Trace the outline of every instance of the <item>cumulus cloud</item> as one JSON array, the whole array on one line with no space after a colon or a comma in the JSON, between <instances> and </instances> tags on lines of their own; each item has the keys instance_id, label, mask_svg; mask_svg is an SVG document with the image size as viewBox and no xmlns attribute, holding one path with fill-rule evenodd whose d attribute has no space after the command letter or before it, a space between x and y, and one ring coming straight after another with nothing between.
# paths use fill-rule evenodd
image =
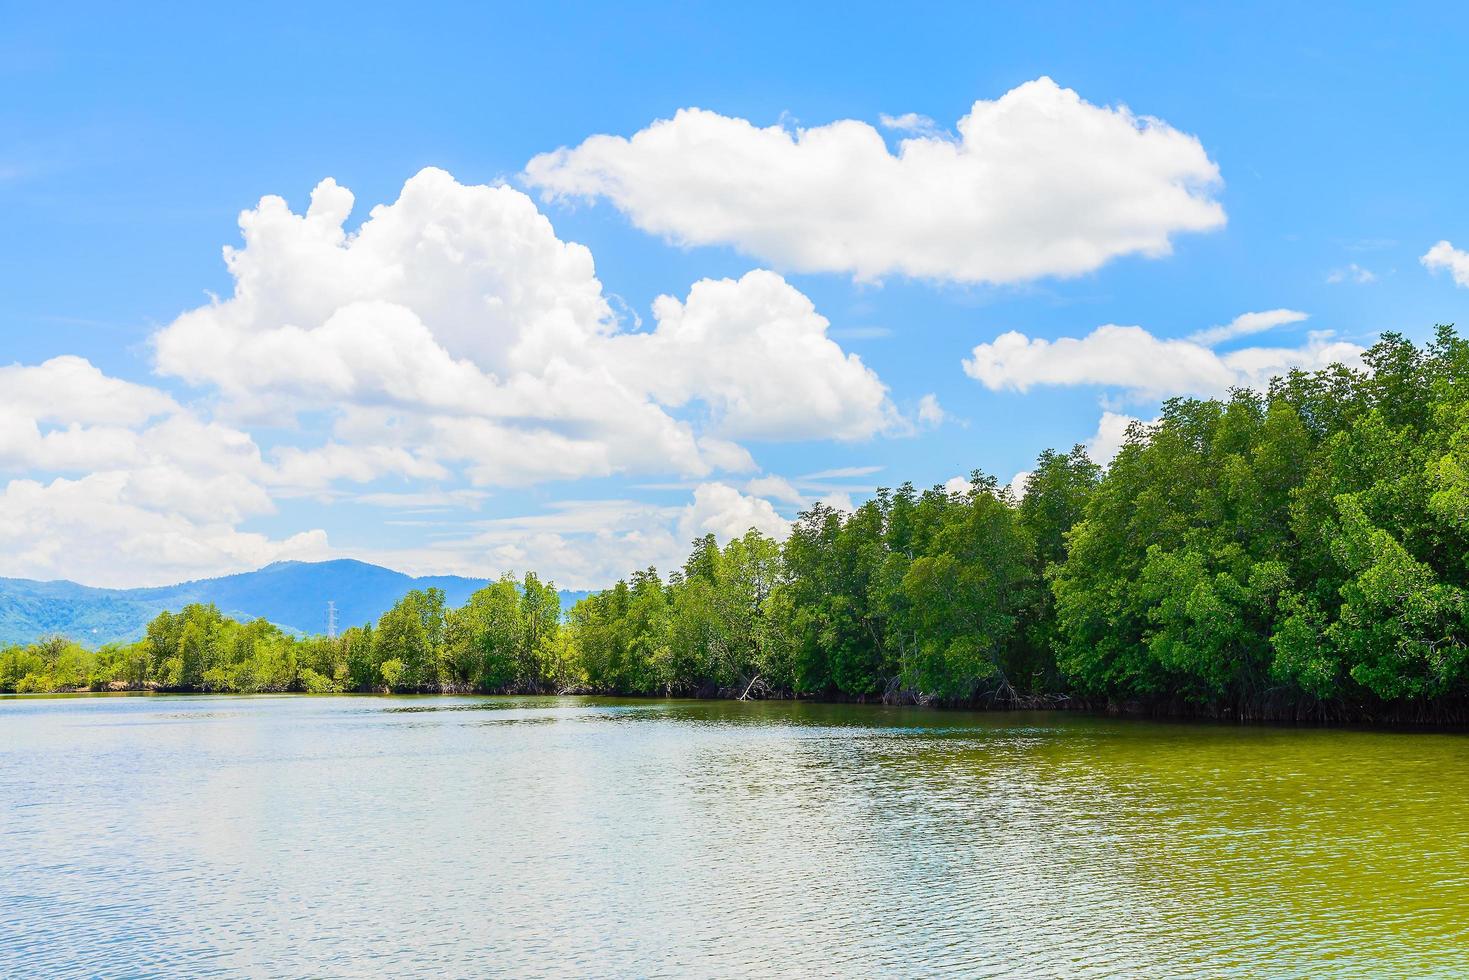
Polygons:
<instances>
[{"instance_id":1,"label":"cumulus cloud","mask_svg":"<svg viewBox=\"0 0 1469 980\"><path fill-rule=\"evenodd\" d=\"M106 376L83 358L67 357L34 366L2 369L7 384L0 386L0 472L13 476L0 491L0 575L47 578L65 577L96 585L130 586L156 584L254 567L284 557L324 557L325 534L317 529L279 539L238 529L243 521L275 511L269 486L278 476L248 433L196 417L158 389Z\"/></svg>"},{"instance_id":2,"label":"cumulus cloud","mask_svg":"<svg viewBox=\"0 0 1469 980\"><path fill-rule=\"evenodd\" d=\"M407 181L395 203L375 207L357 231L349 234L344 225L354 206L353 194L328 177L314 189L306 214L294 214L282 198L269 195L239 217L245 247L224 249L225 262L236 284L233 296L182 316L156 337L159 367L183 377L252 392L271 385L317 384L323 375L339 384L364 383L353 376L368 370L367 382L390 389L396 378L381 345L400 342L407 351L434 359L414 370L451 370L464 360L493 373L540 366L590 333L610 332L613 318L586 247L558 240L549 222L525 195L508 187L462 186L444 171L429 167ZM356 355L332 332L315 339L311 352L364 359L323 372L295 357L271 356L301 352L297 344L354 304L366 304L364 323L349 314L340 330L371 349ZM437 352L416 336L415 323L430 333ZM399 318L385 326L370 320L375 313Z\"/></svg>"},{"instance_id":3,"label":"cumulus cloud","mask_svg":"<svg viewBox=\"0 0 1469 980\"><path fill-rule=\"evenodd\" d=\"M944 410L935 394L929 393L922 396L918 405L917 416L920 423L933 426L938 426L948 419L948 413Z\"/></svg>"},{"instance_id":4,"label":"cumulus cloud","mask_svg":"<svg viewBox=\"0 0 1469 980\"><path fill-rule=\"evenodd\" d=\"M109 470L74 479L58 478L48 483L25 479L11 480L0 493L0 576L68 579L98 586L128 587L165 584L197 577L247 569L289 558L308 560L327 557L326 535L318 529L275 540L263 534L240 531L231 520L202 516L207 495L186 504L193 517L176 507L180 499L160 499L158 484L149 485L147 475ZM176 486L161 497L178 494ZM215 513L230 517L227 507Z\"/></svg>"},{"instance_id":5,"label":"cumulus cloud","mask_svg":"<svg viewBox=\"0 0 1469 980\"><path fill-rule=\"evenodd\" d=\"M744 494L733 487L720 483L704 483L695 489L693 502L680 515L679 526L685 537L691 538L706 533L714 533L722 542L740 536L752 528L782 541L789 534L790 522L778 514L770 502L761 498Z\"/></svg>"},{"instance_id":6,"label":"cumulus cloud","mask_svg":"<svg viewBox=\"0 0 1469 980\"><path fill-rule=\"evenodd\" d=\"M855 512L856 505L849 491L831 491L819 497L816 502L826 507L848 514Z\"/></svg>"},{"instance_id":7,"label":"cumulus cloud","mask_svg":"<svg viewBox=\"0 0 1469 980\"><path fill-rule=\"evenodd\" d=\"M1135 423L1146 425L1154 424L1132 416L1105 410L1099 421L1096 433L1086 441L1085 446L1088 456L1095 462L1105 466L1110 464L1125 443L1129 428Z\"/></svg>"},{"instance_id":8,"label":"cumulus cloud","mask_svg":"<svg viewBox=\"0 0 1469 980\"><path fill-rule=\"evenodd\" d=\"M351 193L328 179L315 188L306 214L296 214L278 197L268 197L239 218L245 246L224 251L235 294L181 315L154 337L159 371L220 391L226 413L287 418L312 410L333 413L337 444L324 460L287 459L292 471L322 482L346 466L360 472L395 461L405 476L431 476L438 463L460 467L479 485L503 485L629 472L670 472L692 477L754 468L748 452L732 439L863 438L894 427L897 415L874 372L828 337L828 323L805 296L774 273L757 270L738 280L700 281L680 300L666 295L655 302L653 330L624 329L597 280L591 255L583 246L562 241L528 196L508 186L463 186L445 172L430 168L408 180L396 202L380 206L352 233L345 224L354 204ZM396 449L396 456L347 460L343 448L364 443Z\"/></svg>"},{"instance_id":9,"label":"cumulus cloud","mask_svg":"<svg viewBox=\"0 0 1469 980\"><path fill-rule=\"evenodd\" d=\"M977 345L962 365L966 373L991 389L1025 392L1036 386L1096 386L1122 390L1129 397L1140 400L1182 395L1222 395L1235 386L1263 387L1271 376L1295 369L1314 370L1335 363L1357 364L1363 349L1352 343L1336 340L1329 331L1311 332L1305 344L1295 347L1250 347L1222 354L1195 340L1161 339L1140 327L1107 324L1080 338L1041 339L1010 330L990 342ZM1256 315L1284 323L1300 317L1291 310ZM1223 330L1225 338L1239 335L1239 319Z\"/></svg>"},{"instance_id":10,"label":"cumulus cloud","mask_svg":"<svg viewBox=\"0 0 1469 980\"><path fill-rule=\"evenodd\" d=\"M61 357L32 366L0 368L0 475L9 477L0 494L0 575L69 578L93 585L131 586L160 584L248 569L279 559L328 557L325 532L310 529L281 539L239 528L246 521L275 513L278 496L326 488L340 480L367 482L388 473L426 479L447 476L444 468L396 447L327 445L309 449L286 447L265 455L248 432L199 416L156 388L107 376L83 358Z\"/></svg>"},{"instance_id":11,"label":"cumulus cloud","mask_svg":"<svg viewBox=\"0 0 1469 980\"><path fill-rule=\"evenodd\" d=\"M1123 255L1169 255L1175 234L1215 230L1225 223L1218 170L1196 137L1123 107L1097 107L1047 78L1039 78L991 100L976 101L953 138L916 113L882 119L888 128L909 134L892 153L878 128L854 119L793 131L695 108L683 109L627 138L603 134L530 160L521 178L550 200L607 198L640 228L683 245L726 244L783 268L806 272L842 272L866 281L892 275L961 282L1014 283L1046 276L1076 276Z\"/></svg>"},{"instance_id":12,"label":"cumulus cloud","mask_svg":"<svg viewBox=\"0 0 1469 980\"><path fill-rule=\"evenodd\" d=\"M1263 388L1271 378L1297 369L1307 371L1318 370L1338 363L1350 367L1359 367L1364 348L1357 344L1336 339L1333 331L1312 331L1305 344L1296 348L1257 347L1240 349L1225 356L1225 363L1238 374L1237 386Z\"/></svg>"},{"instance_id":13,"label":"cumulus cloud","mask_svg":"<svg viewBox=\"0 0 1469 980\"><path fill-rule=\"evenodd\" d=\"M0 404L0 470L18 472L37 470L45 472L81 472L127 464L139 456L137 435L127 428L88 426L72 423L63 428L42 428L32 416Z\"/></svg>"},{"instance_id":14,"label":"cumulus cloud","mask_svg":"<svg viewBox=\"0 0 1469 980\"><path fill-rule=\"evenodd\" d=\"M828 321L817 313L811 301L774 272L756 270L737 280L703 280L694 284L684 302L664 295L653 304L657 327L652 333L627 336L611 346L618 373L665 405L681 406L698 397L709 406L716 429L730 436L775 439L823 438L856 439L893 428L899 420L880 380L856 355L845 353L827 334Z\"/></svg>"},{"instance_id":15,"label":"cumulus cloud","mask_svg":"<svg viewBox=\"0 0 1469 980\"><path fill-rule=\"evenodd\" d=\"M7 411L40 423L133 425L179 409L171 397L156 389L107 376L84 358L66 354L32 366L16 364L0 368L0 405Z\"/></svg>"},{"instance_id":16,"label":"cumulus cloud","mask_svg":"<svg viewBox=\"0 0 1469 980\"><path fill-rule=\"evenodd\" d=\"M1469 252L1457 249L1448 240L1441 240L1421 257L1420 261L1430 272L1447 271L1457 286L1469 287Z\"/></svg>"},{"instance_id":17,"label":"cumulus cloud","mask_svg":"<svg viewBox=\"0 0 1469 980\"><path fill-rule=\"evenodd\" d=\"M973 490L974 485L967 477L960 475L956 475L945 481L942 488L950 494L967 495Z\"/></svg>"},{"instance_id":18,"label":"cumulus cloud","mask_svg":"<svg viewBox=\"0 0 1469 980\"><path fill-rule=\"evenodd\" d=\"M946 480L942 485L942 489L952 495L966 496L974 490L974 484L970 479L961 475L956 475ZM1019 501L1025 496L1032 471L1023 470L1016 473L1006 486L1015 501Z\"/></svg>"}]
</instances>

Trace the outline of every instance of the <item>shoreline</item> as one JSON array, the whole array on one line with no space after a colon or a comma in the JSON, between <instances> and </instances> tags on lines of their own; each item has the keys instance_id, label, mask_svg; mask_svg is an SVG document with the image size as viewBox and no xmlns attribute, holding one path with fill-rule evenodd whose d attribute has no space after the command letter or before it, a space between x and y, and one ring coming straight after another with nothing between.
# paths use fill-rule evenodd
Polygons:
<instances>
[{"instance_id":1,"label":"shoreline","mask_svg":"<svg viewBox=\"0 0 1469 980\"><path fill-rule=\"evenodd\" d=\"M855 706L935 712L968 712L994 715L1039 712L1068 713L1130 721L1205 723L1236 726L1452 733L1469 732L1469 704L1426 706L1304 706L1294 713L1231 709L1173 703L1106 702L1075 698L1039 698L1016 702L989 701L889 700L878 698L785 695L756 698L702 694L654 694L588 690L562 691L533 690L345 691L314 692L301 690L246 691L206 691L194 689L169 689L150 684L97 690L86 688L46 692L0 693L0 703L14 699L40 699L174 696L187 698L254 697L467 698L595 698L650 702L739 703L775 702Z\"/></svg>"}]
</instances>

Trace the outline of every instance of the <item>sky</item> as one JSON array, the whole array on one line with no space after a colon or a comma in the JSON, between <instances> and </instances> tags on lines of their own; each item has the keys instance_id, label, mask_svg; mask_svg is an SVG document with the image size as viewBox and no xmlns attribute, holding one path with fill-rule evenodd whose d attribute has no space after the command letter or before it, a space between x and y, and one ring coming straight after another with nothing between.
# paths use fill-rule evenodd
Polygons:
<instances>
[{"instance_id":1,"label":"sky","mask_svg":"<svg viewBox=\"0 0 1469 980\"><path fill-rule=\"evenodd\" d=\"M958 486L976 468L1020 491L1038 452L1081 443L1105 463L1131 419L1150 420L1168 396L1218 396L1290 368L1354 362L1383 330L1425 340L1438 323L1469 322L1469 89L1463 71L1469 16L1463 5L1183 5L553 4L72 5L0 3L0 575L129 587L219 575L287 559L360 558L415 573L496 574L534 569L566 589L598 588L637 568L678 564L696 535L776 534L815 501L847 509L885 485Z\"/></svg>"}]
</instances>

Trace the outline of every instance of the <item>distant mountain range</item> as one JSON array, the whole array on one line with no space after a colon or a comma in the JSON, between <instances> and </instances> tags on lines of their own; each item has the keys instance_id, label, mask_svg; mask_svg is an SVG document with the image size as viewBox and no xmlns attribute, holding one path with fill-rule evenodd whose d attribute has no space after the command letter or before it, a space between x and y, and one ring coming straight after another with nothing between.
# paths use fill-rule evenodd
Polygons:
<instances>
[{"instance_id":1,"label":"distant mountain range","mask_svg":"<svg viewBox=\"0 0 1469 980\"><path fill-rule=\"evenodd\" d=\"M326 633L328 601L336 603L338 629L373 622L410 589L441 588L450 606L461 605L469 595L486 584L485 580L454 576L413 577L390 569L350 559L317 562L277 562L256 571L154 588L110 589L89 587L70 582L0 578L0 644L27 643L48 635L64 635L90 646L137 639L144 634L147 623L163 610L175 611L190 603L214 603L227 616L243 620L263 617L285 629L304 634ZM561 591L563 610L589 593Z\"/></svg>"}]
</instances>

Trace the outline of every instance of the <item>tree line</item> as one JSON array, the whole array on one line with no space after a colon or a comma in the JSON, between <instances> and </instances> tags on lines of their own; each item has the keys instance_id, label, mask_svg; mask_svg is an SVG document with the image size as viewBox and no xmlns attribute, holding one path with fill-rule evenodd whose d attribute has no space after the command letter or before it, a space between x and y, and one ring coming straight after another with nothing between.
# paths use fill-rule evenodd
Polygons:
<instances>
[{"instance_id":1,"label":"tree line","mask_svg":"<svg viewBox=\"0 0 1469 980\"><path fill-rule=\"evenodd\" d=\"M898 701L1019 705L1070 700L1244 716L1443 716L1466 703L1469 575L1469 342L1442 326L1424 347L1387 333L1363 356L1364 368L1290 372L1261 391L1236 389L1227 399L1172 398L1154 423L1132 425L1122 449L1104 471L1081 448L1041 453L1019 499L992 477L975 472L969 490L886 488L848 514L819 504L801 514L784 543L752 531L723 545L702 537L678 570L640 570L562 613L555 588L532 574L493 582L453 610L434 589L410 593L377 622L334 638L295 638L264 622L236 623L207 605L159 615L140 642L90 652L60 639L0 652L0 690L140 686L209 691L531 691L751 697L796 696Z\"/></svg>"},{"instance_id":2,"label":"tree line","mask_svg":"<svg viewBox=\"0 0 1469 980\"><path fill-rule=\"evenodd\" d=\"M143 690L252 693L297 691L309 693L543 690L570 676L560 663L570 660L557 590L531 573L518 580L508 575L475 592L461 608L447 608L442 589L411 590L373 624L349 628L340 637L297 636L263 619L242 623L222 614L214 604L189 604L177 613L165 611L149 622L144 638L132 644L109 644L93 652L60 636L0 651L0 691L25 693L76 690Z\"/></svg>"}]
</instances>

